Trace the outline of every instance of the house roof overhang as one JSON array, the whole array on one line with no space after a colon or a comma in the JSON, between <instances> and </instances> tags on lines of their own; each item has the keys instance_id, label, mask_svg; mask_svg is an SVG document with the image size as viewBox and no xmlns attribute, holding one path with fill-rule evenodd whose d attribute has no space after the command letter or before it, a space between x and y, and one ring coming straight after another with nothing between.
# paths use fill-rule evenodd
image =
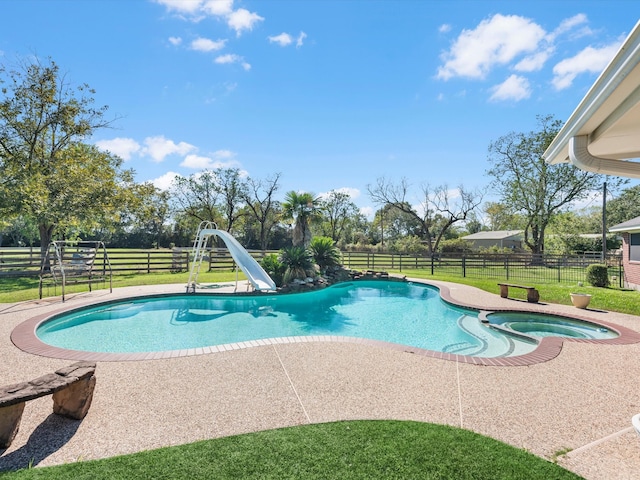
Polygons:
<instances>
[{"instance_id":1,"label":"house roof overhang","mask_svg":"<svg viewBox=\"0 0 640 480\"><path fill-rule=\"evenodd\" d=\"M640 158L640 22L638 22L610 63L599 77L551 143L543 155L546 161L551 164L566 163L572 162L582 169L604 174L635 178L640 178L640 162L630 160Z\"/></svg>"},{"instance_id":2,"label":"house roof overhang","mask_svg":"<svg viewBox=\"0 0 640 480\"><path fill-rule=\"evenodd\" d=\"M609 228L609 232L624 233L622 232L635 233L640 232L640 216L627 221L613 226Z\"/></svg>"}]
</instances>

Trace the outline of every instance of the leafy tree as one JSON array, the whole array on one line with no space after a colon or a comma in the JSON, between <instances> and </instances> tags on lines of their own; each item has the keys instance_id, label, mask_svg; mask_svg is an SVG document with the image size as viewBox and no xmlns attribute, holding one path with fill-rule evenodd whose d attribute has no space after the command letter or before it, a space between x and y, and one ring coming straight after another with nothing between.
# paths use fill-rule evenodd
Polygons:
<instances>
[{"instance_id":1,"label":"leafy tree","mask_svg":"<svg viewBox=\"0 0 640 480\"><path fill-rule=\"evenodd\" d=\"M226 230L231 232L237 219L243 214L242 206L246 197L247 187L245 181L242 177L239 169L235 168L220 168L215 170L215 174L221 197L222 208L221 208L226 225Z\"/></svg>"},{"instance_id":2,"label":"leafy tree","mask_svg":"<svg viewBox=\"0 0 640 480\"><path fill-rule=\"evenodd\" d=\"M342 239L348 224L352 220L359 214L359 209L351 199L351 197L348 193L332 190L320 201L319 207L325 219L326 230L322 230L336 242Z\"/></svg>"},{"instance_id":3,"label":"leafy tree","mask_svg":"<svg viewBox=\"0 0 640 480\"><path fill-rule=\"evenodd\" d=\"M636 185L622 191L618 197L607 202L607 224L609 227L621 223L625 222L634 218L640 216L640 185Z\"/></svg>"},{"instance_id":4,"label":"leafy tree","mask_svg":"<svg viewBox=\"0 0 640 480\"><path fill-rule=\"evenodd\" d=\"M122 210L125 189L133 183L132 171L122 171L120 159L82 142L99 129L109 126L111 122L104 118L107 107L94 108L93 91L85 83L73 89L53 60L43 63L36 59L30 62L23 62L14 69L9 69L3 64L0 69L0 215L11 218L19 215L37 224L43 258L56 229L62 229L74 226L87 229L113 218Z\"/></svg>"},{"instance_id":5,"label":"leafy tree","mask_svg":"<svg viewBox=\"0 0 640 480\"><path fill-rule=\"evenodd\" d=\"M486 202L484 205L484 212L488 219L489 224L488 226L491 231L509 230L516 230L523 229L523 219L521 215L514 213L512 208L503 203L497 202Z\"/></svg>"},{"instance_id":6,"label":"leafy tree","mask_svg":"<svg viewBox=\"0 0 640 480\"><path fill-rule=\"evenodd\" d=\"M219 228L231 231L235 223L243 213L242 209L247 187L238 169L232 168L220 168L213 170L205 170L187 177L178 176L173 180L170 192L175 212L192 218L199 222L206 221L215 222Z\"/></svg>"},{"instance_id":7,"label":"leafy tree","mask_svg":"<svg viewBox=\"0 0 640 480\"><path fill-rule=\"evenodd\" d=\"M198 225L197 220L182 213L174 213L172 216L172 224L171 222L169 237L174 244L180 246L189 246L193 245L196 229Z\"/></svg>"},{"instance_id":8,"label":"leafy tree","mask_svg":"<svg viewBox=\"0 0 640 480\"><path fill-rule=\"evenodd\" d=\"M401 238L408 236L415 236L421 238L422 224L416 216L407 212L412 209L408 203L402 205L403 209L396 208L391 204L386 204L376 211L372 224L372 241L380 243L383 249L385 245L391 245Z\"/></svg>"},{"instance_id":9,"label":"leafy tree","mask_svg":"<svg viewBox=\"0 0 640 480\"><path fill-rule=\"evenodd\" d=\"M132 188L132 195L134 200L126 220L125 229L131 232L131 236L138 237L134 246L145 248L162 246L164 240L168 238L165 234L166 225L169 218L169 193L159 189L149 182L137 184ZM168 245L169 242L165 240L164 245Z\"/></svg>"},{"instance_id":10,"label":"leafy tree","mask_svg":"<svg viewBox=\"0 0 640 480\"><path fill-rule=\"evenodd\" d=\"M319 219L319 199L313 196L313 194L306 192L299 193L294 191L290 191L285 195L285 200L282 205L284 218L295 221L293 233L293 245L307 247L311 240L312 235L310 227L310 223Z\"/></svg>"},{"instance_id":11,"label":"leafy tree","mask_svg":"<svg viewBox=\"0 0 640 480\"><path fill-rule=\"evenodd\" d=\"M468 234L473 234L477 233L481 231L485 228L481 220L475 212L471 212L465 224L465 229Z\"/></svg>"},{"instance_id":12,"label":"leafy tree","mask_svg":"<svg viewBox=\"0 0 640 480\"><path fill-rule=\"evenodd\" d=\"M198 222L207 221L221 223L222 216L219 202L220 193L217 183L217 179L214 172L205 169L205 171L185 177L179 176L175 177L170 188L170 194L173 205L174 212L181 214Z\"/></svg>"},{"instance_id":13,"label":"leafy tree","mask_svg":"<svg viewBox=\"0 0 640 480\"><path fill-rule=\"evenodd\" d=\"M598 206L592 206L581 210L561 212L554 216L549 225L548 232L551 234L545 243L545 249L555 253L572 254L586 252L602 252L602 208ZM620 241L616 235L608 235L606 239L606 251L617 250L620 246ZM587 236L584 234L592 234Z\"/></svg>"},{"instance_id":14,"label":"leafy tree","mask_svg":"<svg viewBox=\"0 0 640 480\"><path fill-rule=\"evenodd\" d=\"M415 208L408 200L410 185L405 177L397 185L383 178L378 178L376 185L368 185L367 189L373 201L379 204L387 205L402 212L415 220L420 225L419 237L427 244L427 248L430 255L436 251L441 240L449 228L456 223L466 220L468 215L481 203L481 195L477 193L466 190L462 185L453 193L449 191L446 185L438 186L432 191L428 185L421 187L421 199Z\"/></svg>"},{"instance_id":15,"label":"leafy tree","mask_svg":"<svg viewBox=\"0 0 640 480\"><path fill-rule=\"evenodd\" d=\"M247 179L246 189L242 193L245 204L250 213L258 224L258 234L260 249L264 251L268 248L269 235L279 219L280 204L273 198L279 187L280 172L264 180L258 180L250 178Z\"/></svg>"},{"instance_id":16,"label":"leafy tree","mask_svg":"<svg viewBox=\"0 0 640 480\"><path fill-rule=\"evenodd\" d=\"M346 225L344 230L337 244L340 248L344 248L348 244L361 243L367 239L372 229L371 223L363 213L359 212L355 215L354 215Z\"/></svg>"},{"instance_id":17,"label":"leafy tree","mask_svg":"<svg viewBox=\"0 0 640 480\"><path fill-rule=\"evenodd\" d=\"M6 225L0 232L0 245L19 246L33 246L35 241L39 236L38 228L33 219L23 215L19 215L10 221L2 222Z\"/></svg>"},{"instance_id":18,"label":"leafy tree","mask_svg":"<svg viewBox=\"0 0 640 480\"><path fill-rule=\"evenodd\" d=\"M570 164L551 165L546 163L542 155L561 127L562 123L551 116L538 116L539 130L525 134L512 132L491 143L489 147L489 160L492 166L487 173L495 178L492 184L501 195L501 202L506 205L513 211L521 214L525 217L524 234L524 241L534 254L540 254L544 252L546 229L554 215L573 202L584 198L602 183L599 175L581 170Z\"/></svg>"}]
</instances>

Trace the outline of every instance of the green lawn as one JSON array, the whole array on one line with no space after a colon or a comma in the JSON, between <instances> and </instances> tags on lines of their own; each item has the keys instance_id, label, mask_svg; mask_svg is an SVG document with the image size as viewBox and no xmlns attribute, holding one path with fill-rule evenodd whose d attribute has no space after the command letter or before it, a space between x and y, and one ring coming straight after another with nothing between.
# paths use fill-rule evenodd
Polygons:
<instances>
[{"instance_id":1,"label":"green lawn","mask_svg":"<svg viewBox=\"0 0 640 480\"><path fill-rule=\"evenodd\" d=\"M0 278L0 303L10 303L38 299L39 295L38 286L39 282L38 278ZM144 285L174 284L182 284L186 285L189 278L189 272L181 272L179 273L124 274L113 275L113 288L122 287ZM198 282L203 283L232 282L236 280L236 273L231 271L203 272L198 275ZM88 287L85 283L80 285L66 285L65 293L81 292L88 291ZM43 297L61 295L61 287L46 286L43 290ZM108 282L95 284L92 289L108 289ZM242 281L247 279L240 271L237 278Z\"/></svg>"},{"instance_id":2,"label":"green lawn","mask_svg":"<svg viewBox=\"0 0 640 480\"><path fill-rule=\"evenodd\" d=\"M640 315L640 291L616 288L600 288L587 285L580 286L576 284L554 283L516 282L512 283L534 286L540 291L540 302L571 305L570 293L585 293L593 295L589 308L620 312L635 315ZM433 276L426 270L403 270L401 274L413 278L432 279L453 282L473 286L492 293L499 294L498 283L506 280L492 279L462 278L457 276L437 274ZM526 291L518 289L510 289L509 295L517 298L526 299Z\"/></svg>"},{"instance_id":3,"label":"green lawn","mask_svg":"<svg viewBox=\"0 0 640 480\"><path fill-rule=\"evenodd\" d=\"M50 467L36 468L1 474L2 480L53 479L129 480L146 479L413 479L500 480L525 479L529 480L576 479L580 477L554 464L522 450L466 430L446 426L406 421L352 421L300 426L205 441L130 455Z\"/></svg>"}]
</instances>

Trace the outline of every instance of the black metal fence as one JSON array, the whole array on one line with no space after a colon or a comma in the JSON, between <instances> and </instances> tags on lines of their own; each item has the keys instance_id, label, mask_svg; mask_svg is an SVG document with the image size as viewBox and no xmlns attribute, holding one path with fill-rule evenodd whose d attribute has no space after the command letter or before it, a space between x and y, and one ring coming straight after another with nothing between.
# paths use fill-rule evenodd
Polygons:
<instances>
[{"instance_id":1,"label":"black metal fence","mask_svg":"<svg viewBox=\"0 0 640 480\"><path fill-rule=\"evenodd\" d=\"M389 270L409 273L413 270L420 270L432 275L441 274L460 277L493 279L525 283L574 283L586 281L586 268L590 265L604 263L599 255L569 256L565 255L499 254L438 254L431 257L402 254L359 252L342 252L343 266L356 270ZM190 248L171 250L141 250L109 249L108 253L114 275L129 273L148 273L189 271L190 263ZM0 276L39 276L40 249L4 249L0 250ZM214 248L207 257L209 271L234 270L235 264L227 249ZM624 273L621 255L608 255L605 261L609 269L609 275L614 285L622 286ZM259 261L267 254L278 252L250 250L250 254Z\"/></svg>"},{"instance_id":2,"label":"black metal fence","mask_svg":"<svg viewBox=\"0 0 640 480\"><path fill-rule=\"evenodd\" d=\"M535 283L575 283L586 281L586 269L589 265L607 263L612 282L622 287L623 273L622 257L618 255L608 255L603 263L601 257L593 255L570 256L566 255L500 254L481 254L477 253L459 254L437 254L433 256L423 256L358 252L344 252L342 261L346 267L361 270L382 270L386 269L399 271L426 270L432 275L439 274L472 278L483 278Z\"/></svg>"}]
</instances>

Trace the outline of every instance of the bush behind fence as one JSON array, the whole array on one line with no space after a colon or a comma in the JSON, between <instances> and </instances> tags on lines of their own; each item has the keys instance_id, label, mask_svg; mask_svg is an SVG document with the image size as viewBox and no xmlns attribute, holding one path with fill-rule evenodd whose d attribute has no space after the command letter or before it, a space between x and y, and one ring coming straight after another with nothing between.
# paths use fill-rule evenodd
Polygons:
<instances>
[{"instance_id":1,"label":"bush behind fence","mask_svg":"<svg viewBox=\"0 0 640 480\"><path fill-rule=\"evenodd\" d=\"M586 281L586 269L590 264L603 263L600 257L592 255L572 256L563 255L469 254L437 254L432 257L403 254L359 252L343 252L343 263L345 267L356 270L386 270L401 271L422 270L431 275L439 274L471 278L505 280L524 283L574 283ZM192 257L190 248L178 248L171 250L154 249L148 250L108 249L109 258L114 275L168 272L188 272ZM40 263L39 248L1 248L0 253L0 277L15 276L38 276ZM214 247L205 258L209 270L234 270L235 264L227 249ZM621 255L609 255L606 259L610 277L616 286L622 286L624 272ZM250 250L250 254L259 261L267 254L278 252ZM102 268L97 263L93 268Z\"/></svg>"}]
</instances>

